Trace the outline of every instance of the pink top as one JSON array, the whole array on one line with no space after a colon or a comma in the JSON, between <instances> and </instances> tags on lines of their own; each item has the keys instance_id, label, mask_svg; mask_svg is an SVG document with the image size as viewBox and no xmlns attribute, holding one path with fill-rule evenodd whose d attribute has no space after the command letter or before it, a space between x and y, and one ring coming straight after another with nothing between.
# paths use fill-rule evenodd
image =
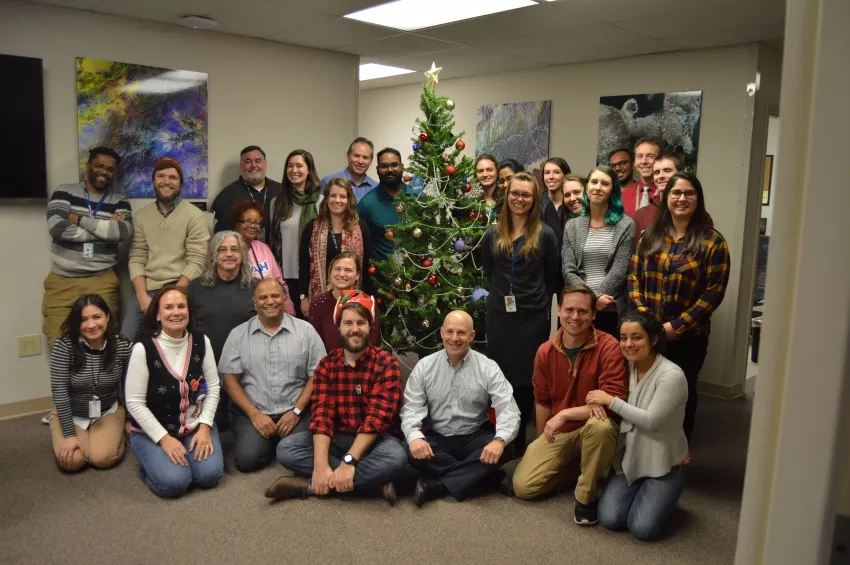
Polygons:
<instances>
[{"instance_id":1,"label":"pink top","mask_svg":"<svg viewBox=\"0 0 850 565\"><path fill-rule=\"evenodd\" d=\"M283 274L268 245L258 240L252 240L248 255L251 268L252 276L256 279L272 278L278 281L283 287L286 293L287 297L285 308L285 312L293 316L297 315L296 314L289 290L288 286L284 280Z\"/></svg>"}]
</instances>

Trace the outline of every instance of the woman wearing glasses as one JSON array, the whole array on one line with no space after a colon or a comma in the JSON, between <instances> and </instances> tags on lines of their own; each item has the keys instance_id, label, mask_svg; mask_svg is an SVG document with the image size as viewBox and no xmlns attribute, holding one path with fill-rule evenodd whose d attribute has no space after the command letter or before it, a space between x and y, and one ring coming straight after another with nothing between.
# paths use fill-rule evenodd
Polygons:
<instances>
[{"instance_id":1,"label":"woman wearing glasses","mask_svg":"<svg viewBox=\"0 0 850 565\"><path fill-rule=\"evenodd\" d=\"M287 298L285 306L286 313L295 316L296 312L284 274L277 262L269 246L257 239L263 228L264 212L261 204L253 201L244 201L237 204L232 208L230 218L230 225L243 239L248 250L246 258L249 262L253 278L259 280L267 278L272 278L280 282L286 292Z\"/></svg>"},{"instance_id":2,"label":"woman wearing glasses","mask_svg":"<svg viewBox=\"0 0 850 565\"><path fill-rule=\"evenodd\" d=\"M647 312L660 321L669 342L667 357L682 368L688 383L688 395L683 426L686 437L690 440L697 403L696 381L706 356L711 315L723 300L729 276L730 260L727 243L721 234L710 226L705 206L702 186L695 175L679 171L668 180L663 202L653 222L640 238L636 253L632 256L628 285L629 301L632 308Z\"/></svg>"},{"instance_id":3,"label":"woman wearing glasses","mask_svg":"<svg viewBox=\"0 0 850 565\"><path fill-rule=\"evenodd\" d=\"M624 313L627 307L626 280L629 270L629 263L634 247L634 222L624 212L617 175L609 166L600 165L590 171L584 197L588 207L581 216L572 219L566 223L562 253L563 276L566 285L585 284L595 292L597 297L595 328L614 336L618 335L617 323L618 315Z\"/></svg>"},{"instance_id":4,"label":"woman wearing glasses","mask_svg":"<svg viewBox=\"0 0 850 565\"><path fill-rule=\"evenodd\" d=\"M537 201L540 219L548 226L552 229L558 243L559 253L561 243L563 236L563 224L561 223L559 215L551 201L547 198L538 198ZM498 164L498 177L497 186L501 191L506 192L513 177L524 170L521 164L517 161L513 159L506 159ZM559 292L559 288L554 292Z\"/></svg>"},{"instance_id":5,"label":"woman wearing glasses","mask_svg":"<svg viewBox=\"0 0 850 565\"><path fill-rule=\"evenodd\" d=\"M328 183L319 206L318 216L306 224L300 241L299 274L299 287L302 293L301 310L309 319L311 301L328 289L329 283L329 268L333 259L342 252L347 251L354 253L365 273L372 254L372 243L369 229L365 222L360 220L357 209L357 202L350 182L343 178L333 178ZM365 278L361 279L358 272L357 286L366 287L367 282Z\"/></svg>"},{"instance_id":6,"label":"woman wearing glasses","mask_svg":"<svg viewBox=\"0 0 850 565\"><path fill-rule=\"evenodd\" d=\"M524 427L533 412L534 398L531 379L536 351L549 337L550 327L551 296L561 284L558 243L552 229L541 221L539 214L540 189L536 178L527 172L519 172L512 176L497 225L489 227L482 240L484 272L489 282L486 316L486 335L489 355L499 366L512 386ZM517 453L521 456L525 449L525 428L523 427L515 441Z\"/></svg>"}]
</instances>

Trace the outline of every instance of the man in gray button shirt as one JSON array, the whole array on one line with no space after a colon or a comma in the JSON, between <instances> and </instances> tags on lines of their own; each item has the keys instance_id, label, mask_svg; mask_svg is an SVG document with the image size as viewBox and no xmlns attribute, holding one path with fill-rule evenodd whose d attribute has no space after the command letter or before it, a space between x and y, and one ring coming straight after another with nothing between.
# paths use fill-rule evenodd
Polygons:
<instances>
[{"instance_id":1,"label":"man in gray button shirt","mask_svg":"<svg viewBox=\"0 0 850 565\"><path fill-rule=\"evenodd\" d=\"M304 414L310 400L315 366L327 353L319 336L310 323L284 313L286 294L279 282L273 279L263 279L254 289L253 299L257 315L231 331L224 346L218 368L232 403L230 410L231 427L234 437L234 458L237 469L248 473L266 466L274 457L277 444L282 437L307 429L310 418Z\"/></svg>"},{"instance_id":2,"label":"man in gray button shirt","mask_svg":"<svg viewBox=\"0 0 850 565\"><path fill-rule=\"evenodd\" d=\"M520 429L520 413L512 394L513 390L496 363L469 347L474 338L473 319L464 311L454 311L447 315L440 331L445 350L426 356L416 364L405 387L403 408L401 412L402 430L407 440L410 464L424 475L416 484L414 502L419 507L429 501L449 493L458 500L466 498L482 487L499 485L505 474L499 469L513 454L513 446L509 445ZM487 413L491 404L496 411L495 431Z\"/></svg>"}]
</instances>

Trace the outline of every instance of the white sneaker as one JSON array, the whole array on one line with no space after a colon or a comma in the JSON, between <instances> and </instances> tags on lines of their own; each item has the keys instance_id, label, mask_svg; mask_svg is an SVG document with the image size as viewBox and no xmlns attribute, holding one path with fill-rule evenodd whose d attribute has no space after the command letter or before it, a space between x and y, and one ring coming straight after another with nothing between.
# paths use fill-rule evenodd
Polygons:
<instances>
[{"instance_id":1,"label":"white sneaker","mask_svg":"<svg viewBox=\"0 0 850 565\"><path fill-rule=\"evenodd\" d=\"M42 417L41 422L42 424L49 425L50 419L52 412L48 412L45 416Z\"/></svg>"}]
</instances>

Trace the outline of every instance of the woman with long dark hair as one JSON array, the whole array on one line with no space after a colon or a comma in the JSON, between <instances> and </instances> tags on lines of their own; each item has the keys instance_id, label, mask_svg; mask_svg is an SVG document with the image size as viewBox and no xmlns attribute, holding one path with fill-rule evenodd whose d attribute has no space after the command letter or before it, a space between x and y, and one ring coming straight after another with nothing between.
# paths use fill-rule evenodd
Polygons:
<instances>
[{"instance_id":1,"label":"woman with long dark hair","mask_svg":"<svg viewBox=\"0 0 850 565\"><path fill-rule=\"evenodd\" d=\"M651 540L659 535L666 519L673 511L684 487L685 471L681 463L687 452L687 440L681 427L687 399L687 383L682 369L663 355L665 336L660 322L644 312L629 311L621 318L619 330L620 348L629 365L629 396L626 402L599 389L589 392L585 399L588 405L603 406L622 417L617 445L612 461L616 474L609 479L599 503L599 520L607 528L614 530L629 529L637 539Z\"/></svg>"},{"instance_id":2,"label":"woman with long dark hair","mask_svg":"<svg viewBox=\"0 0 850 565\"><path fill-rule=\"evenodd\" d=\"M665 334L669 341L668 358L682 368L688 383L688 397L683 426L686 437L690 440L698 398L696 385L707 351L711 315L723 300L729 279L730 259L727 243L721 234L710 225L705 206L703 189L695 174L680 172L670 178L657 214L653 222L641 237L632 259L628 281L628 293L631 307L649 313L662 323Z\"/></svg>"},{"instance_id":3,"label":"woman with long dark hair","mask_svg":"<svg viewBox=\"0 0 850 565\"><path fill-rule=\"evenodd\" d=\"M117 322L105 300L98 294L87 294L77 299L61 328L62 334L53 346L50 359L51 388L55 408L50 414L50 426L54 452L58 466L65 471L78 471L88 464L100 468L112 467L122 459L124 452L124 431L125 409L119 404L120 388L130 356L131 343L117 334Z\"/></svg>"},{"instance_id":4,"label":"woman with long dark hair","mask_svg":"<svg viewBox=\"0 0 850 565\"><path fill-rule=\"evenodd\" d=\"M585 284L595 292L597 297L595 327L612 335L617 336L617 316L625 311L627 306L626 285L631 255L634 248L634 221L624 213L617 174L609 167L601 164L590 171L584 197L587 206L582 215L568 221L565 228L562 252L562 265L565 284Z\"/></svg>"},{"instance_id":5,"label":"woman with long dark hair","mask_svg":"<svg viewBox=\"0 0 850 565\"><path fill-rule=\"evenodd\" d=\"M195 331L188 293L181 287L166 285L155 295L145 315L145 337L133 347L126 380L127 407L132 419L130 446L139 463L141 477L157 496L175 498L183 495L190 486L211 488L217 485L223 474L223 459L218 429L214 422L220 391L219 379L212 347L208 337Z\"/></svg>"},{"instance_id":6,"label":"woman with long dark hair","mask_svg":"<svg viewBox=\"0 0 850 565\"><path fill-rule=\"evenodd\" d=\"M485 325L489 355L500 367L514 390L514 397L520 409L522 426L515 443L519 455L525 452L525 425L533 412L534 398L531 380L535 355L538 347L549 338L550 328L551 296L561 284L559 269L558 243L551 228L542 222L539 215L540 190L536 178L525 171L512 176L498 223L487 230L482 240L483 269L489 282Z\"/></svg>"},{"instance_id":7,"label":"woman with long dark hair","mask_svg":"<svg viewBox=\"0 0 850 565\"><path fill-rule=\"evenodd\" d=\"M495 157L490 154L481 154L475 158L476 177L482 188L482 199L488 207L488 213L492 215L493 210L497 210L502 201L504 190L499 188L498 183L497 167L498 163Z\"/></svg>"},{"instance_id":8,"label":"woman with long dark hair","mask_svg":"<svg viewBox=\"0 0 850 565\"><path fill-rule=\"evenodd\" d=\"M570 167L564 158L557 157L552 157L545 162L543 166L543 183L546 190L544 193L543 198L550 201L558 214L562 227L566 222L567 213L564 207L564 196L563 189L565 176L571 174Z\"/></svg>"},{"instance_id":9,"label":"woman with long dark hair","mask_svg":"<svg viewBox=\"0 0 850 565\"><path fill-rule=\"evenodd\" d=\"M298 149L291 152L286 158L281 194L272 200L271 207L273 217L270 226L270 246L286 279L285 280L293 299L298 317L302 318L300 299L307 296L308 289L299 287L299 246L302 234L307 224L316 217L321 199L321 181L317 173L313 156L306 150Z\"/></svg>"},{"instance_id":10,"label":"woman with long dark hair","mask_svg":"<svg viewBox=\"0 0 850 565\"><path fill-rule=\"evenodd\" d=\"M366 223L359 218L356 198L349 180L342 178L332 178L325 188L324 197L320 203L317 217L307 223L301 237L299 265L299 285L305 297L301 299L301 310L308 319L312 300L326 291L329 285L329 268L333 259L344 251L356 254L365 274L372 254L372 244L370 231ZM369 288L369 280L365 276L357 281L358 287Z\"/></svg>"}]
</instances>

